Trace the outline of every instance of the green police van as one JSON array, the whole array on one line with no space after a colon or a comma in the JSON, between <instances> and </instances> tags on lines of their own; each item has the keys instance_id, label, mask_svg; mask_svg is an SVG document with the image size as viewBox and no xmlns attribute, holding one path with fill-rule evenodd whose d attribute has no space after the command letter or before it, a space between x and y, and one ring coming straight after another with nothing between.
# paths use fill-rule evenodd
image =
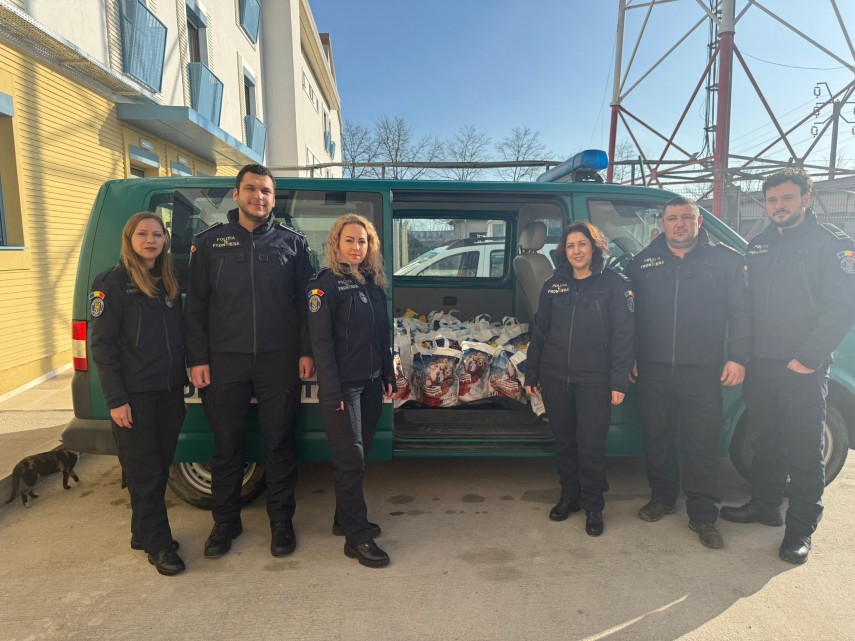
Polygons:
<instances>
[{"instance_id":1,"label":"green police van","mask_svg":"<svg viewBox=\"0 0 855 641\"><path fill-rule=\"evenodd\" d=\"M619 270L658 233L657 219L672 194L663 190L592 182L591 172L576 173L579 182L447 182L277 178L275 217L307 235L317 268L323 259L327 233L334 219L353 210L372 220L381 237L390 283L388 306L390 316L401 317L410 309L422 314L453 309L462 320L485 314L494 319L512 316L524 323L531 320L543 278L551 272L555 244L563 226L575 220L590 220L609 237L609 265ZM112 180L101 187L93 206L81 249L74 296L72 336L75 372L72 383L75 416L64 429L63 442L72 450L100 454L116 454L109 417L89 348L87 295L94 276L117 263L122 226L133 213L144 210L159 213L171 231L173 256L183 288L186 283L187 266L194 234L224 219L233 206L231 177L174 178ZM494 456L500 457L549 456L553 452L549 423L526 405L497 396L455 407L385 404L371 458ZM211 507L209 462L214 442L195 389L186 389L188 410L170 475L170 485L179 497L199 507ZM840 348L831 375L824 453L829 483L843 466L850 444L855 444L855 334L851 332ZM739 390L726 388L721 446L744 475L749 470L751 440ZM303 382L303 403L298 424L298 443L301 460L328 460L330 455L320 416L315 381ZM643 455L639 421L630 392L629 402L615 408L607 443L609 456ZM263 491L262 441L256 424L248 436L243 496L249 501ZM708 212L703 224L713 238L743 251L746 241ZM435 268L414 270L406 268L428 253Z\"/></svg>"}]
</instances>

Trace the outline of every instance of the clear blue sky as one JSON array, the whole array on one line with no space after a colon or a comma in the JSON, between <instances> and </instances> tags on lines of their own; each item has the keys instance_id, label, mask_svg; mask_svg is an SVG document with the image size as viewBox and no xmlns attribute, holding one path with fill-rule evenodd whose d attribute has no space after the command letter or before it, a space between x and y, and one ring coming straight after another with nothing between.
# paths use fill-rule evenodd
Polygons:
<instances>
[{"instance_id":1,"label":"clear blue sky","mask_svg":"<svg viewBox=\"0 0 855 641\"><path fill-rule=\"evenodd\" d=\"M381 114L405 116L417 136L433 134L447 140L462 126L472 124L495 141L507 135L514 126L526 125L537 131L557 159L581 148L607 148L618 0L432 0L426 3L407 0L309 0L319 31L330 32L344 119L371 126ZM772 107L786 128L808 113L814 103L813 86L825 80L836 91L853 77L833 59L808 45L754 6L737 25L736 42ZM667 134L674 127L706 64L707 29L705 24L624 100L624 106ZM695 0L680 0L653 10L626 88L703 16ZM855 63L828 0L764 0L784 18L848 62ZM776 133L745 74L735 63L731 152L759 151L761 143ZM700 151L703 141L703 100L695 101L677 138L688 151ZM636 9L629 14L623 64L627 64L646 9ZM855 141L849 124L840 129L841 156L855 159ZM855 41L855 1L838 0L838 6ZM633 129L649 152L661 150L661 145L636 125ZM799 153L811 140L810 122L794 136ZM816 147L828 151L828 137ZM855 121L853 106L847 108L849 119ZM737 13L746 4L737 0ZM618 138L629 139L622 128Z\"/></svg>"}]
</instances>

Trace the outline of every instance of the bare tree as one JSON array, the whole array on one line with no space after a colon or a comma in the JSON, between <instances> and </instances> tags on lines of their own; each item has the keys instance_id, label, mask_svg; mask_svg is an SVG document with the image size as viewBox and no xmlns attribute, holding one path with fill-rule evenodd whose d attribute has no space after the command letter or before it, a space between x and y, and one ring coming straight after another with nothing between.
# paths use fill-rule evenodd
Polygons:
<instances>
[{"instance_id":1,"label":"bare tree","mask_svg":"<svg viewBox=\"0 0 855 641\"><path fill-rule=\"evenodd\" d=\"M411 128L402 115L392 116L383 115L374 125L373 137L377 150L377 161L393 163L406 162L431 162L436 160L442 155L443 143L434 136L426 136L414 142ZM418 179L424 177L429 169L423 168L417 168L389 166L384 169L375 169L374 173L379 177L394 179Z\"/></svg>"},{"instance_id":2,"label":"bare tree","mask_svg":"<svg viewBox=\"0 0 855 641\"><path fill-rule=\"evenodd\" d=\"M374 135L368 128L349 120L344 120L341 138L341 157L343 165L343 176L351 178L362 178L369 174L369 167L358 167L348 163L376 162L378 152Z\"/></svg>"},{"instance_id":3,"label":"bare tree","mask_svg":"<svg viewBox=\"0 0 855 641\"><path fill-rule=\"evenodd\" d=\"M616 183L621 183L625 181L629 181L632 175L632 166L627 164L621 165L617 164L618 161L630 161L638 159L639 153L634 144L625 139L616 142L614 157L610 160L614 164L613 181ZM636 170L636 177L640 179L640 173Z\"/></svg>"},{"instance_id":4,"label":"bare tree","mask_svg":"<svg viewBox=\"0 0 855 641\"><path fill-rule=\"evenodd\" d=\"M532 130L527 126L513 127L511 134L496 143L495 147L501 160L506 161L542 160L553 154L546 150L546 146L540 139L540 133ZM496 169L496 173L504 180L515 181L532 180L543 171L543 167L511 167Z\"/></svg>"},{"instance_id":5,"label":"bare tree","mask_svg":"<svg viewBox=\"0 0 855 641\"><path fill-rule=\"evenodd\" d=\"M486 152L491 140L489 136L478 132L474 125L460 126L454 137L445 144L445 148L448 160L454 162L477 162L486 160ZM453 168L443 170L446 177L462 181L473 180L482 173L483 169L465 168Z\"/></svg>"}]
</instances>

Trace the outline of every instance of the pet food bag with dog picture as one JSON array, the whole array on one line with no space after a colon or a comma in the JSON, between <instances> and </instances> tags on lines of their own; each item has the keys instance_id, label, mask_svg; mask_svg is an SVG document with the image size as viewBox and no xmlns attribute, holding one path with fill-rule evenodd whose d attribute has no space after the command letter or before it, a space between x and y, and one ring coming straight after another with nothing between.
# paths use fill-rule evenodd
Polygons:
<instances>
[{"instance_id":1,"label":"pet food bag with dog picture","mask_svg":"<svg viewBox=\"0 0 855 641\"><path fill-rule=\"evenodd\" d=\"M514 354L513 348L507 346L503 346L496 349L496 354L492 362L490 372L490 380L491 396L499 396L519 401L523 393L523 388L517 376L516 367L511 359Z\"/></svg>"},{"instance_id":2,"label":"pet food bag with dog picture","mask_svg":"<svg viewBox=\"0 0 855 641\"><path fill-rule=\"evenodd\" d=\"M458 367L459 397L460 402L469 402L486 398L490 396L490 368L496 349L485 343L469 341L463 341L461 345L462 349L462 356Z\"/></svg>"},{"instance_id":3,"label":"pet food bag with dog picture","mask_svg":"<svg viewBox=\"0 0 855 641\"><path fill-rule=\"evenodd\" d=\"M422 402L429 407L452 407L458 404L458 382L456 374L456 369L461 357L461 351L445 347L427 348L420 345L416 349L421 356L423 384L421 392Z\"/></svg>"}]
</instances>

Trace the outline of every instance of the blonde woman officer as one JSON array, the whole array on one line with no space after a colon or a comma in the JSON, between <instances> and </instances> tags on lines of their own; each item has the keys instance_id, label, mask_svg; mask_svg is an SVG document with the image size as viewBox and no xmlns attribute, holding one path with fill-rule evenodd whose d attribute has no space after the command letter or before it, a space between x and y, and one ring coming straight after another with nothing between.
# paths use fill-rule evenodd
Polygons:
<instances>
[{"instance_id":1,"label":"blonde woman officer","mask_svg":"<svg viewBox=\"0 0 855 641\"><path fill-rule=\"evenodd\" d=\"M396 390L390 347L390 326L386 306L387 281L378 236L372 223L362 216L351 212L338 219L328 234L325 266L308 285L309 328L319 387L319 398L326 432L332 452L336 499L333 533L345 536L344 553L366 567L379 568L390 564L389 556L373 541L381 532L379 525L369 522L363 490L364 461L373 441L382 406L383 396L391 397Z\"/></svg>"}]
</instances>

